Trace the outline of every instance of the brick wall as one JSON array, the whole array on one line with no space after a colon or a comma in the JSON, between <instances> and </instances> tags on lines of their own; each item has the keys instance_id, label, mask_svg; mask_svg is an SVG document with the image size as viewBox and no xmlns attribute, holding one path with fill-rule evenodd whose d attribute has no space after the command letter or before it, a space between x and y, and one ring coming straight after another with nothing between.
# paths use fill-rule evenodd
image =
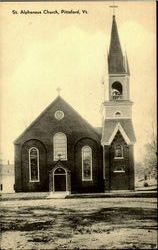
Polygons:
<instances>
[{"instance_id":1,"label":"brick wall","mask_svg":"<svg viewBox=\"0 0 158 250\"><path fill-rule=\"evenodd\" d=\"M98 191L102 188L101 184L102 176L102 148L100 145L100 135L84 120L61 98L57 98L45 111L15 142L15 191L19 192L22 191L49 191L49 171L54 167L56 163L53 159L53 136L58 132L62 132L66 134L67 138L67 150L68 154L67 157L67 161L62 161L63 165L67 168L71 170L72 192L76 192L92 190ZM85 183L83 184L80 180L80 172L82 167L81 162L81 146L87 145L87 143L92 147L93 157L93 171L94 179L93 183ZM29 148L34 146L39 148L40 156L40 183L29 183L28 158L29 157L28 152ZM61 120L55 120L54 114L56 110L63 110L65 117Z\"/></svg>"},{"instance_id":2,"label":"brick wall","mask_svg":"<svg viewBox=\"0 0 158 250\"><path fill-rule=\"evenodd\" d=\"M134 167L133 150L133 146L131 145L127 145L122 136L120 132L118 132L115 137L111 145L109 146L104 146L105 162L105 190L133 190L134 188ZM123 158L121 159L115 159L115 145L120 143L123 147ZM115 172L116 167L124 167L125 172Z\"/></svg>"}]
</instances>

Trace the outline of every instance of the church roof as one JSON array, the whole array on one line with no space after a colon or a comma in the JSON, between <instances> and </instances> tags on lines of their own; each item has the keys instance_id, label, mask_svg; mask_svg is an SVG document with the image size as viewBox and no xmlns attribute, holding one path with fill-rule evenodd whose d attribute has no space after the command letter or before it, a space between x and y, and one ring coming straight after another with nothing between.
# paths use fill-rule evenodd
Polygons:
<instances>
[{"instance_id":1,"label":"church roof","mask_svg":"<svg viewBox=\"0 0 158 250\"><path fill-rule=\"evenodd\" d=\"M51 113L54 108L57 109L57 106L59 110L60 108L66 110L68 114L73 115L73 119L77 120L77 125L80 130L81 126L86 132L87 130L87 136L91 134L92 136L92 134L96 137L99 142L101 138L101 133L95 128L91 125L83 118L82 118L80 114L75 110L59 95L48 107L44 109L44 110L23 132L14 142L14 144L20 143L21 141L25 140L25 137L27 137L27 133L33 128L40 122L42 122L42 120L46 114ZM52 114L51 115L52 117Z\"/></svg>"},{"instance_id":2,"label":"church roof","mask_svg":"<svg viewBox=\"0 0 158 250\"><path fill-rule=\"evenodd\" d=\"M95 127L95 129L98 133L99 134L101 135L102 133L102 127Z\"/></svg>"},{"instance_id":3,"label":"church roof","mask_svg":"<svg viewBox=\"0 0 158 250\"><path fill-rule=\"evenodd\" d=\"M131 144L135 143L136 141L136 139L133 127L132 120L130 119L108 119L106 120L105 120L103 129L102 138L102 144L109 144L110 138L111 138L114 131L118 124L120 125L128 138Z\"/></svg>"},{"instance_id":4,"label":"church roof","mask_svg":"<svg viewBox=\"0 0 158 250\"><path fill-rule=\"evenodd\" d=\"M124 65L125 64L120 42L118 32L117 25L115 17L115 15L113 15L112 28L111 32L111 36L110 47L108 57L108 68L109 74L123 74L127 73L127 72Z\"/></svg>"}]
</instances>

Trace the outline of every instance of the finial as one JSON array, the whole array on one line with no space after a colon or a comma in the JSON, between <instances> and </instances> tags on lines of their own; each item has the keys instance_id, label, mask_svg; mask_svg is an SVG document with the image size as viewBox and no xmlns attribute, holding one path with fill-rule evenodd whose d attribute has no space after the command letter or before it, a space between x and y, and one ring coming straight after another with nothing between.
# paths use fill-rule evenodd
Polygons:
<instances>
[{"instance_id":1,"label":"finial","mask_svg":"<svg viewBox=\"0 0 158 250\"><path fill-rule=\"evenodd\" d=\"M115 17L115 8L119 8L117 7L119 6L115 5L115 1L113 1L113 5L109 6L109 7L113 9L113 17Z\"/></svg>"},{"instance_id":2,"label":"finial","mask_svg":"<svg viewBox=\"0 0 158 250\"><path fill-rule=\"evenodd\" d=\"M60 96L61 88L59 87L56 89L58 93L58 96Z\"/></svg>"}]
</instances>

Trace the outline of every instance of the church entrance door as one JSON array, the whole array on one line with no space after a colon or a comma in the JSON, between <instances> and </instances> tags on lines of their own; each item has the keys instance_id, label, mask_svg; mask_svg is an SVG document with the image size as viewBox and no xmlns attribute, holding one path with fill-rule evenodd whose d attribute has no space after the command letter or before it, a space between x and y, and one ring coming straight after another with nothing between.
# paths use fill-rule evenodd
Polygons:
<instances>
[{"instance_id":1,"label":"church entrance door","mask_svg":"<svg viewBox=\"0 0 158 250\"><path fill-rule=\"evenodd\" d=\"M61 191L59 192L67 191L67 173L64 168L60 167L58 167L54 172L53 176L54 182L54 191Z\"/></svg>"}]
</instances>

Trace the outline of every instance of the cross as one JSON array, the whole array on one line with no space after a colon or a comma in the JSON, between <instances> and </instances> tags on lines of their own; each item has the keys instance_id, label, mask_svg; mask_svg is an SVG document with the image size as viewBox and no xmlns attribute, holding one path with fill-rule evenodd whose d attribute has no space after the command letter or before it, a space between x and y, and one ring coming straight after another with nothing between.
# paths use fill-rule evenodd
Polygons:
<instances>
[{"instance_id":1,"label":"cross","mask_svg":"<svg viewBox=\"0 0 158 250\"><path fill-rule=\"evenodd\" d=\"M119 8L117 7L119 6L115 5L115 1L113 1L113 5L112 5L108 7L113 8L113 15L115 15L115 8Z\"/></svg>"},{"instance_id":2,"label":"cross","mask_svg":"<svg viewBox=\"0 0 158 250\"><path fill-rule=\"evenodd\" d=\"M59 96L60 96L61 88L59 87L55 90L57 90Z\"/></svg>"}]
</instances>

